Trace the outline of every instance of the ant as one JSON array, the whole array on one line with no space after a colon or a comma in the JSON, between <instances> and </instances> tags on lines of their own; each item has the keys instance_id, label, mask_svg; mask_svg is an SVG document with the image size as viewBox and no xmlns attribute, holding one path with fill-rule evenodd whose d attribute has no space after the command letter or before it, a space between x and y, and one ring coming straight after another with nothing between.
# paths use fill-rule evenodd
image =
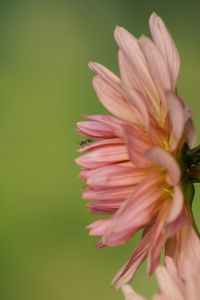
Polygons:
<instances>
[{"instance_id":1,"label":"ant","mask_svg":"<svg viewBox=\"0 0 200 300\"><path fill-rule=\"evenodd\" d=\"M83 146L88 145L93 142L93 140L88 138L87 138L83 140L81 140L79 144L81 145L79 146Z\"/></svg>"}]
</instances>

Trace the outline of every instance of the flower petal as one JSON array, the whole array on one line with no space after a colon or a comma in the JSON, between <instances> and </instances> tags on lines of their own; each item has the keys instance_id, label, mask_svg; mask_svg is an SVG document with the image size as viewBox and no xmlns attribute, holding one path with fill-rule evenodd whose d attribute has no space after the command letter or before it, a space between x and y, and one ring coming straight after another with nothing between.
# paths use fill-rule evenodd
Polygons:
<instances>
[{"instance_id":1,"label":"flower petal","mask_svg":"<svg viewBox=\"0 0 200 300\"><path fill-rule=\"evenodd\" d=\"M160 89L167 90L171 90L171 84L169 70L167 67L166 63L159 50L156 46L150 39L143 35L143 36L139 38L139 44L145 57L149 67L150 72L156 86L160 91Z\"/></svg>"},{"instance_id":2,"label":"flower petal","mask_svg":"<svg viewBox=\"0 0 200 300\"><path fill-rule=\"evenodd\" d=\"M169 117L171 122L172 130L172 145L171 149L172 151L176 149L180 142L181 138L183 134L184 128L184 112L182 107L178 99L173 93L169 92L167 93L166 94L167 100L169 113Z\"/></svg>"},{"instance_id":3,"label":"flower petal","mask_svg":"<svg viewBox=\"0 0 200 300\"><path fill-rule=\"evenodd\" d=\"M112 225L103 238L104 244L111 246L115 246L120 244L124 244L130 237L128 233L132 235L142 227L149 223L156 214L159 207L157 203L157 199L161 196L162 191L156 183L159 180L158 177L152 177L146 178L126 201L112 218Z\"/></svg>"},{"instance_id":4,"label":"flower petal","mask_svg":"<svg viewBox=\"0 0 200 300\"><path fill-rule=\"evenodd\" d=\"M127 125L123 125L124 133L124 135L128 150L128 152L130 159L134 164L139 165L148 165L148 162L145 156L144 155L146 151L150 148L149 142L148 140L144 140L146 139L143 133L143 131L137 128L134 128Z\"/></svg>"},{"instance_id":5,"label":"flower petal","mask_svg":"<svg viewBox=\"0 0 200 300\"><path fill-rule=\"evenodd\" d=\"M125 300L145 300L145 298L144 298L134 291L131 286L126 284L127 285L122 286L122 288L121 289L125 297Z\"/></svg>"},{"instance_id":6,"label":"flower petal","mask_svg":"<svg viewBox=\"0 0 200 300\"><path fill-rule=\"evenodd\" d=\"M144 91L140 81L130 64L127 60L125 55L124 54L120 49L118 52L118 56L120 75L121 81L126 85L133 89L138 91L141 93L145 93L145 91Z\"/></svg>"},{"instance_id":7,"label":"flower petal","mask_svg":"<svg viewBox=\"0 0 200 300\"><path fill-rule=\"evenodd\" d=\"M173 277L171 276L163 266L159 266L156 271L156 275L161 293L164 296L168 299L185 300L184 295L177 285L176 284Z\"/></svg>"},{"instance_id":8,"label":"flower petal","mask_svg":"<svg viewBox=\"0 0 200 300\"><path fill-rule=\"evenodd\" d=\"M185 215L182 210L182 212L173 222L165 224L164 228L163 229L163 234L164 234L169 238L173 237L176 233L177 232L185 225L187 220L186 221Z\"/></svg>"},{"instance_id":9,"label":"flower petal","mask_svg":"<svg viewBox=\"0 0 200 300\"><path fill-rule=\"evenodd\" d=\"M97 95L99 99L106 109L110 112L115 116L123 120L133 123L140 123L138 113L129 107L123 96L124 95L120 93L106 82L98 75L93 79L93 85Z\"/></svg>"},{"instance_id":10,"label":"flower petal","mask_svg":"<svg viewBox=\"0 0 200 300\"><path fill-rule=\"evenodd\" d=\"M124 200L132 193L135 188L135 186L124 186L118 187L120 186L114 186L113 188L99 189L94 189L92 188L87 190L83 192L82 197L84 199L95 200L108 201L112 199L115 199L116 201L120 201Z\"/></svg>"},{"instance_id":11,"label":"flower petal","mask_svg":"<svg viewBox=\"0 0 200 300\"><path fill-rule=\"evenodd\" d=\"M112 281L113 284L117 282L116 286L117 288L121 288L122 286L130 281L134 275L136 271L142 262L146 257L148 252L149 247L149 243L152 237L152 230L150 229L144 236L135 250L128 262L124 264L114 277Z\"/></svg>"},{"instance_id":12,"label":"flower petal","mask_svg":"<svg viewBox=\"0 0 200 300\"><path fill-rule=\"evenodd\" d=\"M148 128L149 126L149 114L147 106L145 102L144 96L139 92L135 90L130 88L127 86L123 85L125 91L127 95L128 100L129 100L131 105L138 111L141 117L141 119L145 126L146 127Z\"/></svg>"},{"instance_id":13,"label":"flower petal","mask_svg":"<svg viewBox=\"0 0 200 300\"><path fill-rule=\"evenodd\" d=\"M89 120L90 120L94 121L99 122L106 125L109 128L111 128L115 135L115 136L119 137L123 137L123 131L122 124L123 124L121 120L120 119L110 115L85 115L83 116Z\"/></svg>"},{"instance_id":14,"label":"flower petal","mask_svg":"<svg viewBox=\"0 0 200 300\"><path fill-rule=\"evenodd\" d=\"M123 145L124 143L121 138L108 138L110 139L101 140L88 145L79 149L78 152L88 152L92 150L106 146L117 145Z\"/></svg>"},{"instance_id":15,"label":"flower petal","mask_svg":"<svg viewBox=\"0 0 200 300\"><path fill-rule=\"evenodd\" d=\"M89 209L90 213L95 214L112 214L116 212L121 206L122 205L122 201L116 201L114 198L113 200L105 201L100 201L102 200L96 201L91 201L87 206Z\"/></svg>"},{"instance_id":16,"label":"flower petal","mask_svg":"<svg viewBox=\"0 0 200 300\"><path fill-rule=\"evenodd\" d=\"M112 129L107 125L100 122L90 121L85 121L77 123L78 130L79 130L81 134L87 136L97 138L110 138L115 137L115 134Z\"/></svg>"},{"instance_id":17,"label":"flower petal","mask_svg":"<svg viewBox=\"0 0 200 300\"><path fill-rule=\"evenodd\" d=\"M145 57L148 64L151 75L157 89L161 102L160 114L161 116L161 126L163 126L164 125L167 113L167 109L166 97L164 93L164 90L170 90L172 89L171 84L169 71L165 62L160 52L153 42L148 38L144 36L143 36L139 39L139 43Z\"/></svg>"},{"instance_id":18,"label":"flower petal","mask_svg":"<svg viewBox=\"0 0 200 300\"><path fill-rule=\"evenodd\" d=\"M179 216L181 213L183 209L184 202L184 198L182 190L180 187L181 186L176 185L178 186L174 186L174 193L172 201L172 205L171 206L169 215L167 219L167 223L171 223L175 221Z\"/></svg>"},{"instance_id":19,"label":"flower petal","mask_svg":"<svg viewBox=\"0 0 200 300\"><path fill-rule=\"evenodd\" d=\"M149 19L149 23L151 34L156 45L159 49L164 58L169 69L173 90L175 90L177 80L179 72L180 64L180 60L178 52L175 44L167 28L161 18L154 13L153 13Z\"/></svg>"},{"instance_id":20,"label":"flower petal","mask_svg":"<svg viewBox=\"0 0 200 300\"><path fill-rule=\"evenodd\" d=\"M158 213L154 224L152 227L153 232L152 237L152 239L149 244L149 248L147 264L148 268L148 274L151 275L155 270L155 269L159 263L162 248L165 243L167 239L167 237L162 233L164 225L168 212L168 201L164 200L163 204L160 208Z\"/></svg>"},{"instance_id":21,"label":"flower petal","mask_svg":"<svg viewBox=\"0 0 200 300\"><path fill-rule=\"evenodd\" d=\"M168 152L161 148L152 148L151 150L147 151L146 156L149 159L159 165L162 166L168 171L172 186L173 185L177 185L179 182L181 177L181 173L180 168L178 164L175 160L173 156Z\"/></svg>"},{"instance_id":22,"label":"flower petal","mask_svg":"<svg viewBox=\"0 0 200 300\"><path fill-rule=\"evenodd\" d=\"M123 145L112 145L110 146L105 146L100 149L96 149L84 155L83 155L76 159L76 163L79 165L88 169L93 169L101 167L105 165L106 165L118 162L128 161L129 159L126 147Z\"/></svg>"},{"instance_id":23,"label":"flower petal","mask_svg":"<svg viewBox=\"0 0 200 300\"><path fill-rule=\"evenodd\" d=\"M119 187L128 186L132 186L139 183L145 179L146 175L146 170L140 169L141 168L128 167L117 164L112 164L114 165L109 165L105 167L99 168L95 170L90 173L87 180L87 184L92 187L104 188ZM113 155L112 158L113 160Z\"/></svg>"},{"instance_id":24,"label":"flower petal","mask_svg":"<svg viewBox=\"0 0 200 300\"><path fill-rule=\"evenodd\" d=\"M120 84L120 80L117 76L104 66L98 63L90 62L88 66L89 66L90 70L91 70L99 75L104 81L115 89L117 90L121 93L122 90Z\"/></svg>"},{"instance_id":25,"label":"flower petal","mask_svg":"<svg viewBox=\"0 0 200 300\"><path fill-rule=\"evenodd\" d=\"M159 263L162 249L163 249L163 245L164 246L167 239L167 237L162 234L160 234L156 240L156 242L155 244L150 251L148 255L148 274L151 275L155 270Z\"/></svg>"},{"instance_id":26,"label":"flower petal","mask_svg":"<svg viewBox=\"0 0 200 300\"><path fill-rule=\"evenodd\" d=\"M142 90L150 98L151 104L154 108L157 115L155 117L159 117L160 101L156 88L149 72L148 66L145 60L145 58L139 46L138 41L135 37L128 32L128 31L121 27L117 27L115 30L114 36L117 43L129 65L130 65L134 73L134 75L137 79L137 85L142 87L138 90Z\"/></svg>"},{"instance_id":27,"label":"flower petal","mask_svg":"<svg viewBox=\"0 0 200 300\"><path fill-rule=\"evenodd\" d=\"M104 219L102 220L98 220L94 222L87 226L88 231L89 229L89 234L92 236L100 236L104 235L105 231L106 231L108 226L109 226L110 220L111 219Z\"/></svg>"},{"instance_id":28,"label":"flower petal","mask_svg":"<svg viewBox=\"0 0 200 300\"><path fill-rule=\"evenodd\" d=\"M185 125L185 126L187 129L187 142L190 148L191 149L195 147L196 143L196 132L194 124L191 118L190 118Z\"/></svg>"}]
</instances>

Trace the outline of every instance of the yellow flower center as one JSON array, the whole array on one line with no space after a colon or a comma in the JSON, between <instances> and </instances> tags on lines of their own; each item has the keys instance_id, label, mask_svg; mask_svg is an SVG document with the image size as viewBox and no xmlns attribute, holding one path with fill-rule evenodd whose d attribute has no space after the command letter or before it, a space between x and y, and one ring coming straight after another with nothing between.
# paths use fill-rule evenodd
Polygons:
<instances>
[{"instance_id":1,"label":"yellow flower center","mask_svg":"<svg viewBox=\"0 0 200 300\"><path fill-rule=\"evenodd\" d=\"M171 188L165 188L164 191L165 192L171 196L172 198L173 196L173 189Z\"/></svg>"},{"instance_id":2,"label":"yellow flower center","mask_svg":"<svg viewBox=\"0 0 200 300\"><path fill-rule=\"evenodd\" d=\"M170 138L167 140L163 140L164 149L167 151L170 151L171 145L171 135Z\"/></svg>"}]
</instances>

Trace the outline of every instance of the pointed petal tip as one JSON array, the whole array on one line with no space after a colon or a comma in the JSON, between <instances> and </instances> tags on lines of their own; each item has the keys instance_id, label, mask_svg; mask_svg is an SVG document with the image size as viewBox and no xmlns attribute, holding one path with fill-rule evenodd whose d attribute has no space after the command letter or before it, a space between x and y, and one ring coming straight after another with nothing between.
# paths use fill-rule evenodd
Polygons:
<instances>
[{"instance_id":1,"label":"pointed petal tip","mask_svg":"<svg viewBox=\"0 0 200 300\"><path fill-rule=\"evenodd\" d=\"M150 18L159 17L155 11L153 11L150 16Z\"/></svg>"},{"instance_id":2,"label":"pointed petal tip","mask_svg":"<svg viewBox=\"0 0 200 300\"><path fill-rule=\"evenodd\" d=\"M152 23L150 22L158 21L158 22L163 20L161 18L155 11L153 12L152 13L149 18L149 22Z\"/></svg>"},{"instance_id":3,"label":"pointed petal tip","mask_svg":"<svg viewBox=\"0 0 200 300\"><path fill-rule=\"evenodd\" d=\"M115 32L116 32L120 30L121 28L122 30L122 27L118 25L115 27L114 33Z\"/></svg>"},{"instance_id":4,"label":"pointed petal tip","mask_svg":"<svg viewBox=\"0 0 200 300\"><path fill-rule=\"evenodd\" d=\"M120 36L124 33L128 31L127 30L120 26L116 26L114 32L114 37L116 41L118 40L119 36Z\"/></svg>"},{"instance_id":5,"label":"pointed petal tip","mask_svg":"<svg viewBox=\"0 0 200 300\"><path fill-rule=\"evenodd\" d=\"M116 42L118 40L118 36L120 31L120 26L116 26L114 30L114 38Z\"/></svg>"},{"instance_id":6,"label":"pointed petal tip","mask_svg":"<svg viewBox=\"0 0 200 300\"><path fill-rule=\"evenodd\" d=\"M179 54L174 41L172 38L170 33L166 25L162 19L154 13L150 16L149 21L149 25L151 34L154 42L161 52L169 69L172 87L172 89L174 92L176 88L176 84L179 73L180 65L180 59Z\"/></svg>"},{"instance_id":7,"label":"pointed petal tip","mask_svg":"<svg viewBox=\"0 0 200 300\"><path fill-rule=\"evenodd\" d=\"M81 161L80 158L82 157L79 157L74 160L77 165L81 165Z\"/></svg>"},{"instance_id":8,"label":"pointed petal tip","mask_svg":"<svg viewBox=\"0 0 200 300\"><path fill-rule=\"evenodd\" d=\"M86 226L85 229L86 230L90 230L91 224L90 224Z\"/></svg>"},{"instance_id":9,"label":"pointed petal tip","mask_svg":"<svg viewBox=\"0 0 200 300\"><path fill-rule=\"evenodd\" d=\"M118 282L119 278L119 277L114 276L112 279L111 284L111 285L115 287L116 290L119 290L123 285L119 283L121 282Z\"/></svg>"},{"instance_id":10,"label":"pointed petal tip","mask_svg":"<svg viewBox=\"0 0 200 300\"><path fill-rule=\"evenodd\" d=\"M79 126L80 127L82 122L80 121L76 123L77 127L75 128L79 130Z\"/></svg>"},{"instance_id":11,"label":"pointed petal tip","mask_svg":"<svg viewBox=\"0 0 200 300\"><path fill-rule=\"evenodd\" d=\"M102 65L96 62L89 62L88 64L88 68L93 72L97 72L98 69L102 67Z\"/></svg>"},{"instance_id":12,"label":"pointed petal tip","mask_svg":"<svg viewBox=\"0 0 200 300\"><path fill-rule=\"evenodd\" d=\"M88 67L92 72L94 69L94 65L97 63L93 62L88 62Z\"/></svg>"},{"instance_id":13,"label":"pointed petal tip","mask_svg":"<svg viewBox=\"0 0 200 300\"><path fill-rule=\"evenodd\" d=\"M138 38L139 42L141 42L145 40L145 42L148 38L149 39L145 34L143 34Z\"/></svg>"}]
</instances>

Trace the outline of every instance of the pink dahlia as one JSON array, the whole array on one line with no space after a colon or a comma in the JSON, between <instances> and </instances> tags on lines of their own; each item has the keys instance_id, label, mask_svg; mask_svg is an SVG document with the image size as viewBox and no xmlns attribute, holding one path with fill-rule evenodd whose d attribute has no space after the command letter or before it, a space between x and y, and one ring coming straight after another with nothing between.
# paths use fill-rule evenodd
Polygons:
<instances>
[{"instance_id":1,"label":"pink dahlia","mask_svg":"<svg viewBox=\"0 0 200 300\"><path fill-rule=\"evenodd\" d=\"M93 80L93 85L97 95L102 104L114 116L106 115L89 115L85 117L89 120L78 123L78 132L92 141L78 151L87 153L75 160L82 168L80 175L86 182L86 188L82 197L90 201L88 205L91 213L111 215L112 217L99 220L89 225L90 235L101 237L97 247L114 247L124 244L133 237L136 232L143 229L141 241L126 264L122 267L113 280L118 282L119 287L130 280L143 260L147 258L148 264L148 273L152 274L159 262L160 254L163 248L178 260L180 253L180 240L183 235L184 226L189 227L192 222L188 192L183 192L182 185L187 186L187 191L193 188L189 175L191 159L188 153L195 143L195 134L191 116L191 111L177 93L176 84L179 72L180 61L177 49L164 23L154 12L150 18L149 23L153 41L144 36L137 39L124 29L120 27L116 28L114 35L119 48L119 62L120 76L118 77L102 65L95 63L89 63L89 68L97 74Z\"/></svg>"},{"instance_id":2,"label":"pink dahlia","mask_svg":"<svg viewBox=\"0 0 200 300\"><path fill-rule=\"evenodd\" d=\"M199 256L200 250L200 244L199 239L193 236L190 242L190 251L185 259L185 263L187 264L187 271L184 275L180 273L173 261L170 257L165 257L165 266L158 266L156 270L156 275L159 287L160 292L152 298L155 300L199 300L200 294L200 260ZM137 293L128 285L123 285L122 290L126 300L146 300Z\"/></svg>"}]
</instances>

